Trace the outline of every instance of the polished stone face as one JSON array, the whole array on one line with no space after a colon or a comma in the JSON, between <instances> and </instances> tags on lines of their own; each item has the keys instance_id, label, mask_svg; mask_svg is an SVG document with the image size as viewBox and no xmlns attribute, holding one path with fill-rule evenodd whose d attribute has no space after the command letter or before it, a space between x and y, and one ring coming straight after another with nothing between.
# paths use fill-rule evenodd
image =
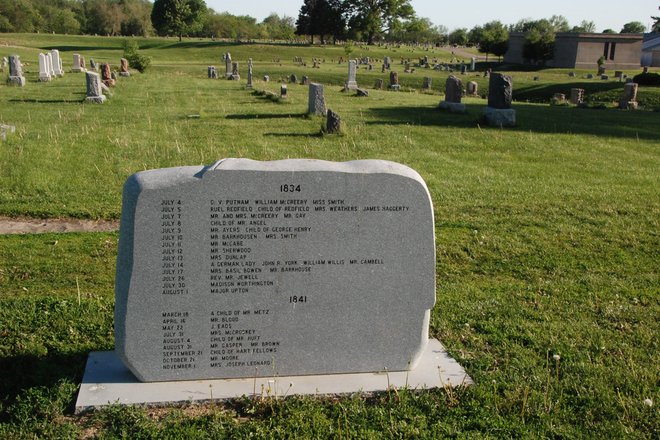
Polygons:
<instances>
[{"instance_id":1,"label":"polished stone face","mask_svg":"<svg viewBox=\"0 0 660 440\"><path fill-rule=\"evenodd\" d=\"M426 346L430 312L435 300L435 253L433 211L429 192L421 177L413 169L391 162L370 160L341 163L307 160L264 162L228 158L209 167L184 167L141 172L129 177L124 190L116 284L116 351L139 380L154 381L364 372L403 371L413 367Z\"/></svg>"}]
</instances>

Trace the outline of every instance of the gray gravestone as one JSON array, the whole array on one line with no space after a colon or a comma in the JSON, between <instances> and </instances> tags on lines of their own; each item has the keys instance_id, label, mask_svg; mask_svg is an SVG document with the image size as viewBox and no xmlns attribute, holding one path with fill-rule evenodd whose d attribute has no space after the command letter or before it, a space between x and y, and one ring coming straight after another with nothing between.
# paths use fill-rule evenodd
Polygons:
<instances>
[{"instance_id":1,"label":"gray gravestone","mask_svg":"<svg viewBox=\"0 0 660 440\"><path fill-rule=\"evenodd\" d=\"M453 113L465 113L466 109L465 105L461 103L462 94L463 92L461 80L453 75L450 75L447 79L445 85L445 99L440 104L440 109L448 110Z\"/></svg>"},{"instance_id":2,"label":"gray gravestone","mask_svg":"<svg viewBox=\"0 0 660 440\"><path fill-rule=\"evenodd\" d=\"M490 77L489 83L488 106L497 109L508 109L511 107L512 95L512 80L510 76L505 75L498 73L493 73Z\"/></svg>"},{"instance_id":3,"label":"gray gravestone","mask_svg":"<svg viewBox=\"0 0 660 440\"><path fill-rule=\"evenodd\" d=\"M246 88L251 89L253 88L253 65L252 58L248 58L248 72Z\"/></svg>"},{"instance_id":4,"label":"gray gravestone","mask_svg":"<svg viewBox=\"0 0 660 440\"><path fill-rule=\"evenodd\" d=\"M624 84L624 92L622 97L619 102L619 109L629 109L633 110L638 108L638 104L636 100L638 89L638 84L633 82Z\"/></svg>"},{"instance_id":5,"label":"gray gravestone","mask_svg":"<svg viewBox=\"0 0 660 440\"><path fill-rule=\"evenodd\" d=\"M290 75L289 82L293 84L296 84L297 82L297 76L295 74L291 74L293 75Z\"/></svg>"},{"instance_id":6,"label":"gray gravestone","mask_svg":"<svg viewBox=\"0 0 660 440\"><path fill-rule=\"evenodd\" d=\"M287 97L288 90L288 86L285 84L281 84L280 93L280 98L282 99L286 99Z\"/></svg>"},{"instance_id":7,"label":"gray gravestone","mask_svg":"<svg viewBox=\"0 0 660 440\"><path fill-rule=\"evenodd\" d=\"M570 100L571 104L578 105L583 103L584 99L585 90L580 88L571 88L569 101Z\"/></svg>"},{"instance_id":8,"label":"gray gravestone","mask_svg":"<svg viewBox=\"0 0 660 440\"><path fill-rule=\"evenodd\" d=\"M390 74L390 81L389 87L392 89L398 90L400 88L399 81L398 73L395 71L391 71Z\"/></svg>"},{"instance_id":9,"label":"gray gravestone","mask_svg":"<svg viewBox=\"0 0 660 440\"><path fill-rule=\"evenodd\" d=\"M101 104L106 101L106 97L103 95L101 78L99 74L94 72L86 72L86 101Z\"/></svg>"},{"instance_id":10,"label":"gray gravestone","mask_svg":"<svg viewBox=\"0 0 660 440\"><path fill-rule=\"evenodd\" d=\"M239 65L239 63L237 62L233 62L232 65L232 74L230 78L232 80L240 80Z\"/></svg>"},{"instance_id":11,"label":"gray gravestone","mask_svg":"<svg viewBox=\"0 0 660 440\"><path fill-rule=\"evenodd\" d=\"M226 69L225 76L226 79L230 79L232 74L232 62L231 55L228 51L223 57L225 64Z\"/></svg>"},{"instance_id":12,"label":"gray gravestone","mask_svg":"<svg viewBox=\"0 0 660 440\"><path fill-rule=\"evenodd\" d=\"M445 101L455 103L460 103L462 96L462 81L458 78L451 74L447 79L445 85Z\"/></svg>"},{"instance_id":13,"label":"gray gravestone","mask_svg":"<svg viewBox=\"0 0 660 440\"><path fill-rule=\"evenodd\" d=\"M217 71L215 66L208 66L207 69L207 78L212 79L217 79Z\"/></svg>"},{"instance_id":14,"label":"gray gravestone","mask_svg":"<svg viewBox=\"0 0 660 440\"><path fill-rule=\"evenodd\" d=\"M382 161L335 163L312 160L289 160L265 163L242 159L227 159L208 167L182 167L141 172L129 178L124 189L117 269L115 327L117 353L140 380L152 381L366 372L405 371L414 368L427 344L430 311L435 301L435 254L433 208L428 190L419 174L400 164Z\"/></svg>"},{"instance_id":15,"label":"gray gravestone","mask_svg":"<svg viewBox=\"0 0 660 440\"><path fill-rule=\"evenodd\" d=\"M357 68L357 60L349 60L348 65L348 79L345 88L348 90L355 90L359 87L356 80Z\"/></svg>"},{"instance_id":16,"label":"gray gravestone","mask_svg":"<svg viewBox=\"0 0 660 440\"><path fill-rule=\"evenodd\" d=\"M326 133L332 134L336 134L341 133L342 129L342 125L340 116L336 113L329 109L327 113L326 124Z\"/></svg>"},{"instance_id":17,"label":"gray gravestone","mask_svg":"<svg viewBox=\"0 0 660 440\"><path fill-rule=\"evenodd\" d=\"M90 57L90 70L98 71L97 70L97 64L94 59L91 59Z\"/></svg>"},{"instance_id":18,"label":"gray gravestone","mask_svg":"<svg viewBox=\"0 0 660 440\"><path fill-rule=\"evenodd\" d=\"M382 78L378 78L377 80L376 78L374 85L374 89L381 90L382 90L384 85L384 81Z\"/></svg>"},{"instance_id":19,"label":"gray gravestone","mask_svg":"<svg viewBox=\"0 0 660 440\"><path fill-rule=\"evenodd\" d=\"M305 75L303 75L301 81L301 85L309 85L310 83L309 77Z\"/></svg>"},{"instance_id":20,"label":"gray gravestone","mask_svg":"<svg viewBox=\"0 0 660 440\"><path fill-rule=\"evenodd\" d=\"M512 80L510 76L505 75L498 73L491 73L489 83L488 105L484 110L484 116L488 124L500 127L511 126L515 126L516 122L516 113L514 109L511 109L512 95Z\"/></svg>"},{"instance_id":21,"label":"gray gravestone","mask_svg":"<svg viewBox=\"0 0 660 440\"><path fill-rule=\"evenodd\" d=\"M26 80L23 75L22 66L19 55L9 55L9 75L8 84L18 86L25 86Z\"/></svg>"},{"instance_id":22,"label":"gray gravestone","mask_svg":"<svg viewBox=\"0 0 660 440\"><path fill-rule=\"evenodd\" d=\"M323 85L318 83L310 83L309 86L308 111L308 114L319 115L325 116L327 114L326 101L325 103L324 90Z\"/></svg>"},{"instance_id":23,"label":"gray gravestone","mask_svg":"<svg viewBox=\"0 0 660 440\"><path fill-rule=\"evenodd\" d=\"M431 89L432 87L432 78L430 77L424 77L423 80L422 89L427 90Z\"/></svg>"},{"instance_id":24,"label":"gray gravestone","mask_svg":"<svg viewBox=\"0 0 660 440\"><path fill-rule=\"evenodd\" d=\"M263 77L263 81L265 82L269 82L270 80L270 79L269 75L264 75Z\"/></svg>"},{"instance_id":25,"label":"gray gravestone","mask_svg":"<svg viewBox=\"0 0 660 440\"><path fill-rule=\"evenodd\" d=\"M478 83L473 81L469 81L467 85L467 94L471 96L474 96L478 95Z\"/></svg>"}]
</instances>

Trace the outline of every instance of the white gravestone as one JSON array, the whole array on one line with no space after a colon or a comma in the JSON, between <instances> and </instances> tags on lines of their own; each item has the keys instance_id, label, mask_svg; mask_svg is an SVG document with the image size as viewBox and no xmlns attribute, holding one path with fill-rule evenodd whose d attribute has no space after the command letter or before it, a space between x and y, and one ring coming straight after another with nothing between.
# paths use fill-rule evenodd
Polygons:
<instances>
[{"instance_id":1,"label":"white gravestone","mask_svg":"<svg viewBox=\"0 0 660 440\"><path fill-rule=\"evenodd\" d=\"M41 53L38 55L39 65L39 81L46 82L51 81L51 76L49 70L48 62L45 54Z\"/></svg>"},{"instance_id":2,"label":"white gravestone","mask_svg":"<svg viewBox=\"0 0 660 440\"><path fill-rule=\"evenodd\" d=\"M62 67L62 63L59 51L56 49L51 50L51 51L53 62L53 66L54 72L57 77L61 77L65 74Z\"/></svg>"},{"instance_id":3,"label":"white gravestone","mask_svg":"<svg viewBox=\"0 0 660 440\"><path fill-rule=\"evenodd\" d=\"M55 70L53 62L52 54L53 53L49 52L45 54L47 60L49 71L51 78L55 78L56 76Z\"/></svg>"},{"instance_id":4,"label":"white gravestone","mask_svg":"<svg viewBox=\"0 0 660 440\"><path fill-rule=\"evenodd\" d=\"M82 67L81 62L81 55L79 54L73 54L73 57L72 72L77 73L83 72L86 70Z\"/></svg>"},{"instance_id":5,"label":"white gravestone","mask_svg":"<svg viewBox=\"0 0 660 440\"><path fill-rule=\"evenodd\" d=\"M427 346L430 311L435 301L435 247L433 209L428 189L417 172L397 163L373 160L338 163L312 160L254 161L243 159L225 159L209 167L196 166L144 171L129 177L124 188L116 282L115 334L117 354L141 382L343 373L403 371L414 369Z\"/></svg>"}]
</instances>

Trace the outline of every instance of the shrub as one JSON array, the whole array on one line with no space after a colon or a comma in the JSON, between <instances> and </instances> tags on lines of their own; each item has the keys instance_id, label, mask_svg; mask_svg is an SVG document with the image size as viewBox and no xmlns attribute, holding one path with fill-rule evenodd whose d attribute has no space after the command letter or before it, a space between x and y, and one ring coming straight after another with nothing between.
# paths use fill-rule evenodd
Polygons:
<instances>
[{"instance_id":1,"label":"shrub","mask_svg":"<svg viewBox=\"0 0 660 440\"><path fill-rule=\"evenodd\" d=\"M137 42L132 40L124 40L122 44L124 52L124 57L128 60L130 67L135 69L142 73L150 66L151 62L151 58L139 53L139 46Z\"/></svg>"},{"instance_id":2,"label":"shrub","mask_svg":"<svg viewBox=\"0 0 660 440\"><path fill-rule=\"evenodd\" d=\"M641 86L660 86L660 73L652 73L648 72L646 73L641 73L633 77L633 81Z\"/></svg>"}]
</instances>

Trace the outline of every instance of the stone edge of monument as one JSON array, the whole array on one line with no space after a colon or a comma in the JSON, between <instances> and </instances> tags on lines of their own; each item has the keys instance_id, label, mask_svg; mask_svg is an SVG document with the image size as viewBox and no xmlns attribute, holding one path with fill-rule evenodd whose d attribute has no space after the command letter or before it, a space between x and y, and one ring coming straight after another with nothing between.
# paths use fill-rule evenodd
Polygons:
<instances>
[{"instance_id":1,"label":"stone edge of monument","mask_svg":"<svg viewBox=\"0 0 660 440\"><path fill-rule=\"evenodd\" d=\"M441 101L439 107L440 109L449 111L451 113L465 113L467 112L465 104L445 101Z\"/></svg>"},{"instance_id":2,"label":"stone edge of monument","mask_svg":"<svg viewBox=\"0 0 660 440\"><path fill-rule=\"evenodd\" d=\"M333 396L343 394L381 392L393 387L416 390L473 385L472 380L458 363L450 357L442 344L434 339L430 339L417 367L409 371L393 372L356 373L300 376L268 376L255 378L157 382L139 382L113 351L90 352L75 406L75 414L112 404L158 406L195 403L204 403L248 396L255 398L278 398L295 395Z\"/></svg>"}]
</instances>

